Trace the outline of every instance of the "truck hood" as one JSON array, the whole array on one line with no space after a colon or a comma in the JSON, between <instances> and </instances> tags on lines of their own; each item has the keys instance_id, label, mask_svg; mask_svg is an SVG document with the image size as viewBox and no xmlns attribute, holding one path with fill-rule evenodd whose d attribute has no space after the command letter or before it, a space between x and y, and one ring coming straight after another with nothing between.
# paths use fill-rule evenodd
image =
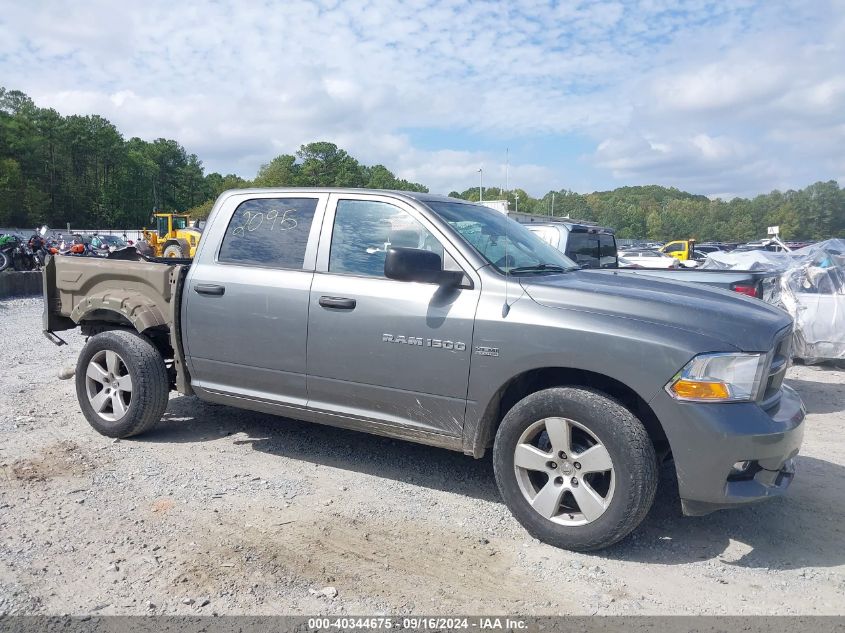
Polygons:
<instances>
[{"instance_id":1,"label":"truck hood","mask_svg":"<svg viewBox=\"0 0 845 633\"><path fill-rule=\"evenodd\" d=\"M584 311L653 323L692 332L721 341L741 351L769 351L773 346L777 333L792 323L787 313L762 301L727 291L694 284L621 274L609 271L592 271L582 270L563 274L521 277L520 281L527 294L537 303L551 308Z\"/></svg>"}]
</instances>

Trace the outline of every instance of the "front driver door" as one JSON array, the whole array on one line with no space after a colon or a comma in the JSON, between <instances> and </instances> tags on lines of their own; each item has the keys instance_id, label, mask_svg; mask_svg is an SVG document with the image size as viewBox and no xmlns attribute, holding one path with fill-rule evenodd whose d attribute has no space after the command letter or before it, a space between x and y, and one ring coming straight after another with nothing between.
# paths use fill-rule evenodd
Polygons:
<instances>
[{"instance_id":1,"label":"front driver door","mask_svg":"<svg viewBox=\"0 0 845 633\"><path fill-rule=\"evenodd\" d=\"M478 279L473 279L473 288L444 289L437 285L389 280L384 275L385 252L390 245L427 249L443 254L448 267L471 271L467 263L458 264L460 255L437 234L437 230L407 202L387 196L332 194L321 237L310 303L307 357L309 408L454 436L462 432L472 345L473 324L480 291Z\"/></svg>"}]
</instances>

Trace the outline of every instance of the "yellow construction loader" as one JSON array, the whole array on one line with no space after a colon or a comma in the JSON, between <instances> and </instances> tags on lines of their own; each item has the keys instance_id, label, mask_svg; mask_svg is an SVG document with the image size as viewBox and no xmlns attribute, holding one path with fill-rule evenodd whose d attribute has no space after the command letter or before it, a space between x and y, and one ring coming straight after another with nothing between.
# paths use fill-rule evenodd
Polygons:
<instances>
[{"instance_id":1,"label":"yellow construction loader","mask_svg":"<svg viewBox=\"0 0 845 633\"><path fill-rule=\"evenodd\" d=\"M201 230L189 226L190 217L184 214L154 213L151 219L155 226L155 230L143 229L143 239L149 246L154 256L169 258L193 258L201 234Z\"/></svg>"}]
</instances>

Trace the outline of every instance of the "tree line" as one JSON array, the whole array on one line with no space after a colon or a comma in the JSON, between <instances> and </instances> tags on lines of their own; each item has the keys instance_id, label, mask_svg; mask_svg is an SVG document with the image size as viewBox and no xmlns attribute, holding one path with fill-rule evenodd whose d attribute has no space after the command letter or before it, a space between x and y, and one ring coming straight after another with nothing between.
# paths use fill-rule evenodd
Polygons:
<instances>
[{"instance_id":1,"label":"tree line","mask_svg":"<svg viewBox=\"0 0 845 633\"><path fill-rule=\"evenodd\" d=\"M581 194L567 190L551 191L540 198L533 198L521 189L507 192L495 187L483 189L484 200L507 199L511 210L528 213L584 220L615 228L618 237L662 241L691 238L701 241L749 241L766 237L768 226L779 226L782 239L801 241L845 237L845 189L833 180L813 184L800 190L776 191L749 199L737 198L726 201L655 185L622 187L609 191ZM479 187L474 187L461 192L451 191L450 196L475 201L479 201Z\"/></svg>"},{"instance_id":2,"label":"tree line","mask_svg":"<svg viewBox=\"0 0 845 633\"><path fill-rule=\"evenodd\" d=\"M252 181L234 174L206 173L201 160L175 140L160 138L151 142L135 137L126 140L112 123L100 116L61 115L54 109L40 108L23 92L0 88L0 227L34 227L38 225L133 229L148 225L152 211L190 212L199 219L207 215L216 197L226 189L253 186L325 186L398 189L428 191L423 185L398 178L383 165L366 166L332 143L318 142L303 145L295 155L281 155L261 167Z\"/></svg>"},{"instance_id":3,"label":"tree line","mask_svg":"<svg viewBox=\"0 0 845 633\"><path fill-rule=\"evenodd\" d=\"M34 227L40 225L132 229L147 225L153 210L187 212L198 218L206 217L218 195L226 189L254 186L327 186L428 191L424 185L398 178L384 165L365 165L331 142L315 142L304 145L294 154L280 155L261 167L251 181L234 174L206 173L201 160L175 140L160 138L150 142L136 137L127 140L108 119L95 115L61 115L53 109L39 107L21 91L0 89L0 226ZM815 240L836 236L845 237L845 190L835 181L818 182L798 191L776 191L749 199L716 200L661 186L622 187L609 191L581 194L564 189L536 198L519 189L484 188L483 199L508 199L511 210L592 221L615 228L620 237L664 240L691 237L701 240L745 241L765 236L767 226L780 225L782 237L793 240ZM450 196L477 201L480 193L475 186L463 192L451 191Z\"/></svg>"}]
</instances>

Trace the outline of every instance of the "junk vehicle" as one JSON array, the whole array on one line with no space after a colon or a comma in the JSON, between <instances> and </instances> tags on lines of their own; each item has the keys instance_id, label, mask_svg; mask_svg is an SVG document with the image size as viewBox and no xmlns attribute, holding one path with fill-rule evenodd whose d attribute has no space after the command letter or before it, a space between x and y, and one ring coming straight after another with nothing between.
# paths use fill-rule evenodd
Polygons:
<instances>
[{"instance_id":1,"label":"junk vehicle","mask_svg":"<svg viewBox=\"0 0 845 633\"><path fill-rule=\"evenodd\" d=\"M149 246L150 254L155 257L178 258L193 258L202 232L198 229L190 226L190 216L183 214L161 213L154 213L151 219L156 228L152 231L143 229L143 241Z\"/></svg>"},{"instance_id":2,"label":"junk vehicle","mask_svg":"<svg viewBox=\"0 0 845 633\"><path fill-rule=\"evenodd\" d=\"M656 250L642 248L619 251L618 258L620 268L677 268L681 265L675 258L665 255Z\"/></svg>"},{"instance_id":3,"label":"junk vehicle","mask_svg":"<svg viewBox=\"0 0 845 633\"><path fill-rule=\"evenodd\" d=\"M696 241L692 239L687 240L680 240L672 241L667 243L658 250L663 253L671 256L683 262L694 259L694 253L696 246Z\"/></svg>"},{"instance_id":4,"label":"junk vehicle","mask_svg":"<svg viewBox=\"0 0 845 633\"><path fill-rule=\"evenodd\" d=\"M651 267L646 259L639 257L633 262L625 257L625 252L618 253L613 229L582 222L556 221L525 222L526 213L521 219L527 228L585 268L621 268L628 274L666 278L674 281L699 283L729 290L767 301L773 304L778 304L780 290L778 273L773 271L729 270L706 270L673 266L665 266L657 262ZM653 251L658 257L665 253L661 251Z\"/></svg>"},{"instance_id":5,"label":"junk vehicle","mask_svg":"<svg viewBox=\"0 0 845 633\"><path fill-rule=\"evenodd\" d=\"M112 252L119 249L125 248L128 244L124 239L118 236L109 234L103 235L97 235L99 234L91 236L90 241L92 246L99 251L106 252Z\"/></svg>"},{"instance_id":6,"label":"junk vehicle","mask_svg":"<svg viewBox=\"0 0 845 633\"><path fill-rule=\"evenodd\" d=\"M774 252L766 250L734 251L730 253L722 253L709 257L704 265L708 272L719 272L723 269L731 270L738 268L766 271L779 277L779 302L795 321L794 334L793 356L807 363L830 361L845 362L845 239L830 239L795 250Z\"/></svg>"},{"instance_id":7,"label":"junk vehicle","mask_svg":"<svg viewBox=\"0 0 845 633\"><path fill-rule=\"evenodd\" d=\"M793 460L802 444L804 409L798 394L782 382L788 366L792 321L783 310L735 293L610 270L585 270L523 226L486 207L451 198L420 193L347 189L249 189L224 192L216 201L193 261L120 261L97 258L51 257L44 271L44 332L57 343L61 331L79 327L88 339L76 362L75 383L80 408L93 428L106 436L123 438L147 432L163 417L170 389L207 401L448 448L478 458L492 449L495 477L503 499L518 521L535 537L557 546L583 551L605 547L629 534L644 519L655 497L659 464L672 460L684 513L694 516L783 494L794 477Z\"/></svg>"}]
</instances>

